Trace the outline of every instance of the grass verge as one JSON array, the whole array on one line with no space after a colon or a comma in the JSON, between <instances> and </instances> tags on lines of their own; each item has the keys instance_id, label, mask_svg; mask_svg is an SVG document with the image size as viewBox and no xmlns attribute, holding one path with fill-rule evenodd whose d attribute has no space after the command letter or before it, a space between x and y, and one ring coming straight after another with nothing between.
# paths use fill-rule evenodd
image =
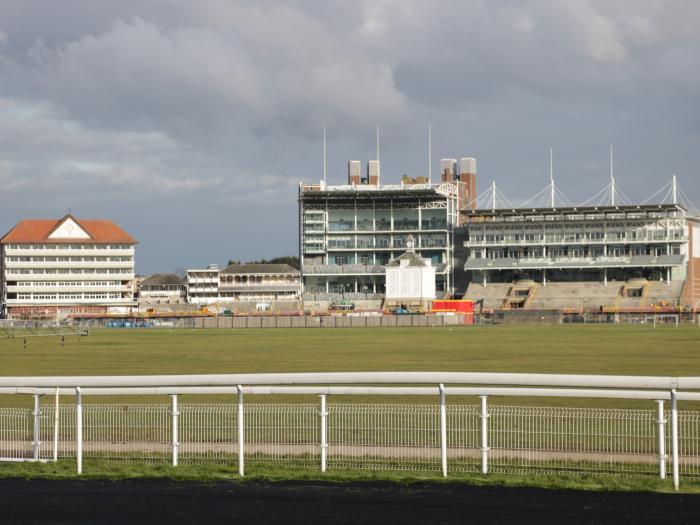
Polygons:
<instances>
[{"instance_id":1,"label":"grass verge","mask_svg":"<svg viewBox=\"0 0 700 525\"><path fill-rule=\"evenodd\" d=\"M661 480L654 477L635 477L631 476L573 472L562 472L514 474L492 474L484 475L476 473L454 472L444 479L439 472L356 470L330 470L325 473L316 468L259 464L249 466L245 477L239 476L235 465L212 464L202 465L182 465L175 467L165 464L131 464L89 461L84 464L84 472L80 477L76 473L75 461L63 460L56 463L16 463L0 464L0 478L72 480L97 480L114 481L144 479L178 482L229 482L233 484L251 481L278 482L303 481L348 484L383 482L403 484L427 483L437 485L458 483L475 486L530 487L558 490L616 491L673 493L671 479ZM700 479L681 479L681 492L695 494L700 493Z\"/></svg>"}]
</instances>

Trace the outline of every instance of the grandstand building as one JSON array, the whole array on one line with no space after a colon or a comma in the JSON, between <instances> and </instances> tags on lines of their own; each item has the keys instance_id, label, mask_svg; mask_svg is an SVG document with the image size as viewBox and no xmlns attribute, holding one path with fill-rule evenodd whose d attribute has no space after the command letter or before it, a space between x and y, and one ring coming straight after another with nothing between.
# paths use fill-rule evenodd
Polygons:
<instances>
[{"instance_id":1,"label":"grandstand building","mask_svg":"<svg viewBox=\"0 0 700 525\"><path fill-rule=\"evenodd\" d=\"M254 304L284 301L298 301L301 296L301 279L299 271L286 264L234 264L221 271L217 265L211 265L206 269L197 269L187 270L188 301L192 304L206 306L218 304L248 306L243 303L250 303Z\"/></svg>"},{"instance_id":2,"label":"grandstand building","mask_svg":"<svg viewBox=\"0 0 700 525\"><path fill-rule=\"evenodd\" d=\"M0 285L3 315L10 318L56 318L78 313L127 313L135 304L133 291L135 239L109 220L80 220L69 214L60 219L42 220L22 220L0 240Z\"/></svg>"},{"instance_id":3,"label":"grandstand building","mask_svg":"<svg viewBox=\"0 0 700 525\"><path fill-rule=\"evenodd\" d=\"M690 217L684 207L678 204L612 205L602 206L518 209L477 209L461 211L466 232L465 246L467 257L464 267L469 283L465 297L479 302L487 309L530 308L572 308L584 310L613 311L697 307L700 300L700 223L697 218Z\"/></svg>"},{"instance_id":4,"label":"grandstand building","mask_svg":"<svg viewBox=\"0 0 700 525\"><path fill-rule=\"evenodd\" d=\"M360 161L349 161L347 185L327 185L324 181L310 185L299 183L299 250L305 296L309 300L331 300L340 295L353 299L381 299L385 292L385 266L406 251L409 236L415 238L415 251L418 256L429 260L435 268L435 287L440 297L455 292L455 247L462 248L457 241L460 209L474 207L476 162L474 158L443 159L440 181L434 184L426 177L403 177L397 184L381 184L379 160L368 161L366 176L362 177Z\"/></svg>"},{"instance_id":5,"label":"grandstand building","mask_svg":"<svg viewBox=\"0 0 700 525\"><path fill-rule=\"evenodd\" d=\"M185 280L177 275L171 273L169 274L153 274L141 280L138 284L138 291L139 305L143 306L151 304L175 304L186 303L187 297L187 285Z\"/></svg>"}]
</instances>

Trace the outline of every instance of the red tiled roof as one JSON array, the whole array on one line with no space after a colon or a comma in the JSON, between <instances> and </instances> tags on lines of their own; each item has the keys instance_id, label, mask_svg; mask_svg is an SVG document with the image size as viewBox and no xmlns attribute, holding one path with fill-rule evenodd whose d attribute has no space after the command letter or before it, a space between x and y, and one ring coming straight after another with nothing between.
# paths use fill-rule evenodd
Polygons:
<instances>
[{"instance_id":1,"label":"red tiled roof","mask_svg":"<svg viewBox=\"0 0 700 525\"><path fill-rule=\"evenodd\" d=\"M60 219L30 219L21 221L4 236L0 240L0 244L17 243L35 243L39 242L54 243L114 243L137 244L135 239L110 220L79 220L72 216L68 215ZM90 239L81 239L69 238L65 239L55 238L49 239L49 235L62 223L69 218L74 221L90 235Z\"/></svg>"}]
</instances>

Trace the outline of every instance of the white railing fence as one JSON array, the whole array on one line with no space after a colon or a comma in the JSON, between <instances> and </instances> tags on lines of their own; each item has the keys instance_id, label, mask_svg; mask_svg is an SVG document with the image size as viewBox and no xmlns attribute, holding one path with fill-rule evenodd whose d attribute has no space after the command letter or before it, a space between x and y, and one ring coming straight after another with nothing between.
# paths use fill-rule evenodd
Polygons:
<instances>
[{"instance_id":1,"label":"white railing fence","mask_svg":"<svg viewBox=\"0 0 700 525\"><path fill-rule=\"evenodd\" d=\"M448 472L501 473L576 472L666 477L669 469L676 489L681 477L700 478L700 411L678 411L678 401L700 401L700 393L671 389L651 390L671 386L697 387L699 378L433 373L361 373L353 374L273 374L241 376L195 376L79 377L84 387L66 387L77 378L0 378L0 394L32 395L32 408L0 408L0 461L51 461L75 457L79 474L85 460L182 464L237 464L241 476L249 465L279 465L327 470L358 469ZM491 396L648 399L649 409L570 408L557 406L512 406L492 403ZM351 383L427 383L439 375L453 383L509 386L384 386L318 386L336 382L329 375ZM158 395L169 394L171 403L106 404L94 402L102 395ZM301 395L303 402L279 403L249 402L246 395ZM205 403L179 402L182 394L225 394L231 402ZM374 404L347 402L354 395L370 395L393 401ZM429 402L409 400L408 396L432 396ZM318 402L308 403L309 394L318 395ZM235 384L246 378L251 386ZM468 395L475 403L463 402ZM586 388L562 388L575 385Z\"/></svg>"}]
</instances>

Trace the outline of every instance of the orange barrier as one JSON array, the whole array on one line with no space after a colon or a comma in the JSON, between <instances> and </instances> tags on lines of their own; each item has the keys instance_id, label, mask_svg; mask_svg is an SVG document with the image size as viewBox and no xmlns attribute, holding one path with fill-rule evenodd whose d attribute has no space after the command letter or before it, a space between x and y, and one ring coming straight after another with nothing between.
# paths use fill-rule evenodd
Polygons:
<instances>
[{"instance_id":1,"label":"orange barrier","mask_svg":"<svg viewBox=\"0 0 700 525\"><path fill-rule=\"evenodd\" d=\"M433 300L431 307L431 312L449 312L461 314L474 314L474 302L470 300Z\"/></svg>"}]
</instances>

